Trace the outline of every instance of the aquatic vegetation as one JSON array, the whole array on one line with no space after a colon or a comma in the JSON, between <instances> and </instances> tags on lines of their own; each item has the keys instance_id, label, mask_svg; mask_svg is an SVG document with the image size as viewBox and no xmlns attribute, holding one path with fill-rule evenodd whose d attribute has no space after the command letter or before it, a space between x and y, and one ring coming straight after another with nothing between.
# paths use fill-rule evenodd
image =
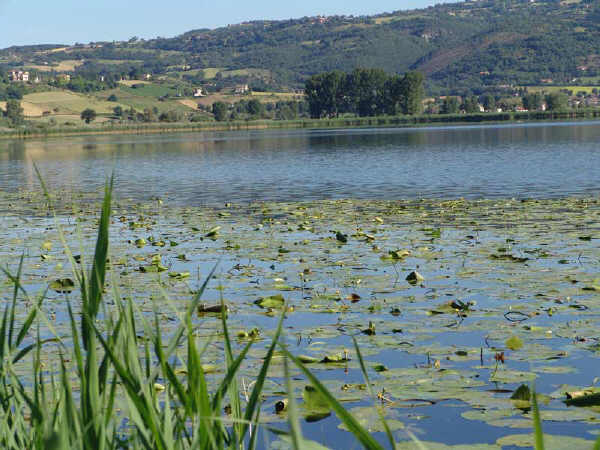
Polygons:
<instances>
[{"instance_id":1,"label":"aquatic vegetation","mask_svg":"<svg viewBox=\"0 0 600 450\"><path fill-rule=\"evenodd\" d=\"M595 288L600 256L596 243L600 205L597 199L449 201L329 201L298 203L265 203L214 208L180 208L158 203L133 204L123 200L111 201L109 187L104 203L85 196L31 193L0 194L3 212L0 251L4 277L0 282L4 312L0 334L3 364L0 373L0 441L7 448L124 448L207 448L317 445L334 446L338 439L357 441L368 448L393 447L442 448L435 428L442 418L480 432L458 435L457 443L493 448L503 445L592 446L593 438L559 436L552 424L573 423L578 430L593 431L600 419L593 368L598 359L598 294ZM483 430L500 430L500 437L490 441ZM336 432L317 432L320 423ZM526 387L535 380L536 392Z\"/></svg>"}]
</instances>

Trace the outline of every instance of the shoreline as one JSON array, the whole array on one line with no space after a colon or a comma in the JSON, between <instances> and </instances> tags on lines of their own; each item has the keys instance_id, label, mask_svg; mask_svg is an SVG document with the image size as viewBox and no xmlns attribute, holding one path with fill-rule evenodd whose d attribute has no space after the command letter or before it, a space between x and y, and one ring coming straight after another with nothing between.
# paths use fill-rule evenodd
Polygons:
<instances>
[{"instance_id":1,"label":"shoreline","mask_svg":"<svg viewBox=\"0 0 600 450\"><path fill-rule=\"evenodd\" d=\"M17 130L13 132L0 132L0 139L25 139L67 136L123 134L182 133L184 132L261 130L274 129L324 129L343 128L348 129L370 127L393 127L402 128L441 125L447 126L462 125L543 122L561 122L579 120L600 119L600 110L586 110L584 111L547 112L528 112L490 113L442 115L399 116L337 118L325 119L311 119L276 121L215 122L170 124L134 125L114 126L90 128L31 130Z\"/></svg>"}]
</instances>

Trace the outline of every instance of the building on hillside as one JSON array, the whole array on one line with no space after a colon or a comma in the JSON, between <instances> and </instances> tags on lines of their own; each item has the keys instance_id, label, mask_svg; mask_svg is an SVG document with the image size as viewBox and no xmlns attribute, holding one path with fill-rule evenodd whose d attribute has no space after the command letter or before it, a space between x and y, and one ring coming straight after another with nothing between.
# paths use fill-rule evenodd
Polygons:
<instances>
[{"instance_id":1,"label":"building on hillside","mask_svg":"<svg viewBox=\"0 0 600 450\"><path fill-rule=\"evenodd\" d=\"M149 80L153 79L152 78L152 74L148 73L146 73L143 78L148 81Z\"/></svg>"},{"instance_id":2,"label":"building on hillside","mask_svg":"<svg viewBox=\"0 0 600 450\"><path fill-rule=\"evenodd\" d=\"M28 82L29 80L29 72L27 71L16 71L14 70L9 72L9 80L12 82Z\"/></svg>"},{"instance_id":3,"label":"building on hillside","mask_svg":"<svg viewBox=\"0 0 600 450\"><path fill-rule=\"evenodd\" d=\"M202 88L196 88L194 91L193 96L196 97L202 97L206 96L206 95Z\"/></svg>"},{"instance_id":4,"label":"building on hillside","mask_svg":"<svg viewBox=\"0 0 600 450\"><path fill-rule=\"evenodd\" d=\"M68 74L58 74L56 78L58 81L69 82L71 81L71 76Z\"/></svg>"},{"instance_id":5,"label":"building on hillside","mask_svg":"<svg viewBox=\"0 0 600 450\"><path fill-rule=\"evenodd\" d=\"M246 84L242 85L237 85L234 90L234 93L239 95L248 93L249 91L249 86Z\"/></svg>"}]
</instances>

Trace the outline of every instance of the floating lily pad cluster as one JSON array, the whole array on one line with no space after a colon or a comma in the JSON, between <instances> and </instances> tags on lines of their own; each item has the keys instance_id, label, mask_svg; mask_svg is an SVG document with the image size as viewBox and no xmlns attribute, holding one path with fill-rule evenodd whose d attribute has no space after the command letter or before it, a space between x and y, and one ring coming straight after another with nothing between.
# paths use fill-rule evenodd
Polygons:
<instances>
[{"instance_id":1,"label":"floating lily pad cluster","mask_svg":"<svg viewBox=\"0 0 600 450\"><path fill-rule=\"evenodd\" d=\"M194 322L198 338L208 343L203 363L211 371L210 383L217 384L224 368L222 350L210 342L222 332L220 314L226 308L229 327L241 347L250 339L265 343L252 347L241 367L241 379L252 380L269 344L278 315L285 307L285 340L289 349L303 360L374 433L382 432L363 409L371 403L351 341L355 337L365 358L373 389L400 442L406 439L405 428L424 433L424 441L443 441L436 433L437 423L455 420L459 427L474 427L483 448L530 445L532 437L528 385L535 380L546 433L557 435L552 424L576 424L580 438L552 437L558 444L588 442L600 418L600 410L594 370L600 355L600 204L597 199L570 198L553 200L409 201L369 201L347 200L298 203L264 203L216 208L185 208L120 201L113 207L107 301L117 292L134 299L143 315L158 309L166 337L175 329L179 314L216 265ZM91 264L98 206L75 195L63 198L55 221L41 197L28 193L0 195L6 213L0 220L0 262L14 269L23 254L23 288L32 293L47 289L50 300L42 306L58 333L67 329L65 295L77 305L78 293L71 264ZM288 408L282 388L283 362L275 355L264 392L264 421L280 421ZM307 419L336 421L317 395L299 383L296 394ZM58 350L45 353L49 367L57 367ZM502 431L502 439L489 441L489 427ZM3 278L4 300L10 298L10 283ZM78 261L71 260L72 253L82 253ZM63 237L72 251L64 251ZM23 305L22 320L29 306Z\"/></svg>"}]
</instances>

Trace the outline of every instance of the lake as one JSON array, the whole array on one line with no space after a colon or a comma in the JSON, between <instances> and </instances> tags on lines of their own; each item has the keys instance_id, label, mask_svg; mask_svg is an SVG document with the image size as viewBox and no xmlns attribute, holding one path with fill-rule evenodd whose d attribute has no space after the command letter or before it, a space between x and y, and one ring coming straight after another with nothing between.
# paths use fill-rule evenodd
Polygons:
<instances>
[{"instance_id":1,"label":"lake","mask_svg":"<svg viewBox=\"0 0 600 450\"><path fill-rule=\"evenodd\" d=\"M415 198L511 198L546 198L597 193L600 185L600 124L595 122L399 129L258 131L219 133L90 136L19 141L0 141L0 189L30 189L38 184L31 164L36 162L50 187L92 191L103 184L106 175L115 169L118 193L122 196L143 199L166 197L177 204L193 206L228 202L289 201L341 198L382 199Z\"/></svg>"},{"instance_id":2,"label":"lake","mask_svg":"<svg viewBox=\"0 0 600 450\"><path fill-rule=\"evenodd\" d=\"M32 296L50 286L42 311L51 319L40 322L41 338L53 338L50 322L69 348L70 333L66 297L78 304L79 294L52 283L74 276L61 239L89 262L97 233L98 191L114 169L118 199L112 210L109 284L134 301L140 314L151 319L156 300L162 333L173 335L182 312L213 268L218 267L202 298L208 307L224 300L229 307L228 324L238 354L256 329L257 339L238 372L243 386L254 379L272 339L282 301L287 305L283 341L384 446L386 439L369 397L352 339L361 349L374 391L400 448L415 448L405 430L412 432L429 448L443 448L431 443L474 445L481 449L518 448L532 444L531 403L513 397L520 386L535 382L548 448L591 448L600 418L599 405L580 407L565 404L567 392L598 392L600 257L600 123L577 123L429 128L98 136L0 142L0 263L15 272L23 255L23 289ZM307 382L298 369L292 368L294 396L298 399L304 436L332 448L359 446L331 411L317 408L306 393ZM222 378L224 361L220 317L207 313L194 317L198 340L208 342L201 362L216 369L206 377L214 389ZM285 389L281 355L276 355L264 388L261 418L273 427L285 428L286 415L273 410ZM51 191L58 191L56 220L50 216L32 165L36 163ZM261 427L259 448L286 448L286 444ZM60 356L57 344L46 343L44 355L50 368ZM27 387L31 384L31 360L16 368ZM1 279L3 304L13 294L9 280ZM29 312L29 300L19 304L19 321ZM108 288L104 301L114 309L114 292ZM421 277L410 283L410 273L417 271ZM120 398L117 405L125 412L128 405Z\"/></svg>"}]
</instances>

